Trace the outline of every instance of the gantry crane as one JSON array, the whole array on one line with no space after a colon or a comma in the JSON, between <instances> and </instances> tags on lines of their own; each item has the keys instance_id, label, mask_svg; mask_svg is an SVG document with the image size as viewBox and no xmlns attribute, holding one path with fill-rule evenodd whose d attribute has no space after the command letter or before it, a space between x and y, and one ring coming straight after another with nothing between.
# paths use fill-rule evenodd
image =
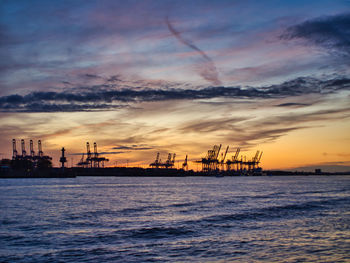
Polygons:
<instances>
[{"instance_id":1,"label":"gantry crane","mask_svg":"<svg viewBox=\"0 0 350 263\"><path fill-rule=\"evenodd\" d=\"M237 171L241 168L238 166L242 163L241 162L238 158L240 152L240 148L238 147L236 150L235 154L230 158L232 159L228 159L226 162L226 164L227 170L229 170Z\"/></svg>"},{"instance_id":2,"label":"gantry crane","mask_svg":"<svg viewBox=\"0 0 350 263\"><path fill-rule=\"evenodd\" d=\"M182 169L186 170L187 172L188 168L188 156L187 154L183 164L182 165Z\"/></svg>"},{"instance_id":3,"label":"gantry crane","mask_svg":"<svg viewBox=\"0 0 350 263\"><path fill-rule=\"evenodd\" d=\"M81 160L76 164L84 168L100 168L100 166L104 167L105 163L109 161L109 159L100 156L97 149L97 144L98 143L94 142L94 151L92 155L90 148L90 144L88 141L86 144L86 158L84 161L84 154L83 152Z\"/></svg>"},{"instance_id":4,"label":"gantry crane","mask_svg":"<svg viewBox=\"0 0 350 263\"><path fill-rule=\"evenodd\" d=\"M201 160L196 162L202 163L202 170L205 172L213 171L218 169L218 162L219 164L218 158L220 151L222 145L220 144L219 146L215 144L212 150L208 150L207 156Z\"/></svg>"},{"instance_id":5,"label":"gantry crane","mask_svg":"<svg viewBox=\"0 0 350 263\"><path fill-rule=\"evenodd\" d=\"M168 153L168 157L167 159L163 164L161 161L159 151L157 154L156 160L152 163L149 166L153 168L158 168L162 167L166 168L170 168L174 167L174 166L176 155L174 152L173 155L170 153Z\"/></svg>"},{"instance_id":6,"label":"gantry crane","mask_svg":"<svg viewBox=\"0 0 350 263\"><path fill-rule=\"evenodd\" d=\"M37 157L35 154L33 142L33 140L30 140L30 152L27 156L27 152L25 148L25 140L21 138L21 155L18 154L16 147L16 139L12 139L13 154L12 158L13 162L13 166L20 169L26 169L30 171L32 171L36 169L44 169L52 167L52 161L51 163L52 158L48 156L44 156L42 151L41 142L42 141L38 140L38 147L39 151Z\"/></svg>"},{"instance_id":7,"label":"gantry crane","mask_svg":"<svg viewBox=\"0 0 350 263\"><path fill-rule=\"evenodd\" d=\"M160 166L160 162L161 164L159 157L160 157L160 153L158 152L156 156L156 158L154 162L150 164L150 167L155 168L159 168Z\"/></svg>"}]
</instances>

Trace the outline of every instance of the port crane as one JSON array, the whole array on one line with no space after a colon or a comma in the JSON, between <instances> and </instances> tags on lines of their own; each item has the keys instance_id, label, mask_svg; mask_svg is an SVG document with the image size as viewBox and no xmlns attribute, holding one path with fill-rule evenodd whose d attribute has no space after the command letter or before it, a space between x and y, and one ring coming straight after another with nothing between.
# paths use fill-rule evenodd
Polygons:
<instances>
[{"instance_id":1,"label":"port crane","mask_svg":"<svg viewBox=\"0 0 350 263\"><path fill-rule=\"evenodd\" d=\"M35 155L33 139L29 141L30 147L30 153L28 156L25 145L25 140L21 138L21 155L19 155L17 150L16 143L16 139L12 139L13 154L12 158L13 164L14 162L14 167L29 169L29 170L47 168L51 167L52 165L51 160L53 159L49 156L45 156L43 153L41 144L41 140L38 140L38 155Z\"/></svg>"},{"instance_id":2,"label":"port crane","mask_svg":"<svg viewBox=\"0 0 350 263\"><path fill-rule=\"evenodd\" d=\"M82 157L80 160L77 164L79 166L85 168L100 168L100 167L104 168L105 162L107 162L110 160L108 159L99 155L97 148L97 144L98 143L94 142L94 151L92 154L90 148L90 144L88 141L86 144L86 159L84 159L84 154L83 152Z\"/></svg>"},{"instance_id":3,"label":"port crane","mask_svg":"<svg viewBox=\"0 0 350 263\"><path fill-rule=\"evenodd\" d=\"M226 164L227 168L227 170L234 170L238 171L239 167L240 160L239 162L238 157L240 152L240 148L238 147L234 155L233 155L231 160L227 160ZM234 166L236 165L236 170Z\"/></svg>"},{"instance_id":4,"label":"port crane","mask_svg":"<svg viewBox=\"0 0 350 263\"><path fill-rule=\"evenodd\" d=\"M188 169L188 155L186 155L184 162L182 165L182 169L187 171Z\"/></svg>"},{"instance_id":5,"label":"port crane","mask_svg":"<svg viewBox=\"0 0 350 263\"><path fill-rule=\"evenodd\" d=\"M218 169L218 165L219 163L218 158L220 150L222 145L220 144L219 146L215 144L212 150L208 150L206 157L203 158L199 161L197 161L195 162L202 163L202 170L205 172L213 171Z\"/></svg>"},{"instance_id":6,"label":"port crane","mask_svg":"<svg viewBox=\"0 0 350 263\"><path fill-rule=\"evenodd\" d=\"M154 162L150 164L150 167L155 168L159 168L161 163L161 162L159 158L160 158L160 153L158 152L156 156L156 158Z\"/></svg>"},{"instance_id":7,"label":"port crane","mask_svg":"<svg viewBox=\"0 0 350 263\"><path fill-rule=\"evenodd\" d=\"M156 158L156 160L149 165L150 167L155 168L161 168L159 167L168 168L173 168L175 163L176 153L170 154L172 153L168 153L168 157L166 161L163 163L162 163L160 158L160 154L158 151Z\"/></svg>"}]
</instances>

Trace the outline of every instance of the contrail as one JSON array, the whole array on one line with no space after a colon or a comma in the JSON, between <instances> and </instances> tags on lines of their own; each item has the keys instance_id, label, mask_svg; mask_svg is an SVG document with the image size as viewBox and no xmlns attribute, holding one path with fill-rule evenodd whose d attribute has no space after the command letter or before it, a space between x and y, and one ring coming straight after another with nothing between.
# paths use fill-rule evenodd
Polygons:
<instances>
[{"instance_id":1,"label":"contrail","mask_svg":"<svg viewBox=\"0 0 350 263\"><path fill-rule=\"evenodd\" d=\"M199 71L200 75L205 79L211 82L215 85L220 85L222 84L218 77L218 73L216 68L212 60L209 56L207 56L205 52L200 49L192 43L182 38L180 32L176 31L169 21L168 17L166 17L166 23L170 32L178 39L178 41L196 51L203 57L205 61L202 66L203 66Z\"/></svg>"}]
</instances>

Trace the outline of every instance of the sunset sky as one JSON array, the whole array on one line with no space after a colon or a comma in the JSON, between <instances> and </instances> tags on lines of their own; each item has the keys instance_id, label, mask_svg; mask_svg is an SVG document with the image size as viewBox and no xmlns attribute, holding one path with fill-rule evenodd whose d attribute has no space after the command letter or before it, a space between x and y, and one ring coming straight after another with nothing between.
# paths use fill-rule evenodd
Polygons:
<instances>
[{"instance_id":1,"label":"sunset sky","mask_svg":"<svg viewBox=\"0 0 350 263\"><path fill-rule=\"evenodd\" d=\"M50 0L34 1L0 0L0 158L10 158L12 154L12 139L25 139L29 149L29 139L42 140L45 154L52 155L57 166L61 147L66 147L69 162L77 163L85 149L86 142L97 142L99 150L110 160L109 165L126 165L127 159L130 166L149 164L159 151L163 161L169 152L175 152L180 165L187 153L190 160L199 160L215 144L230 145L229 157L239 146L243 155L251 158L257 149L263 151L262 164L263 169L276 169L312 165L350 165L350 0L233 1L168 1L164 0L116 1L112 0L78 1ZM197 164L190 164L195 169Z\"/></svg>"}]
</instances>

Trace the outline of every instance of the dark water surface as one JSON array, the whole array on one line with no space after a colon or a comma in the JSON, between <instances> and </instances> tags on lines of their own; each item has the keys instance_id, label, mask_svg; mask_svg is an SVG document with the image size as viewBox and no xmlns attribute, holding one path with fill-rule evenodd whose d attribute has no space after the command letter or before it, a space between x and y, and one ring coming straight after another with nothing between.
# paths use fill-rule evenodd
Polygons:
<instances>
[{"instance_id":1,"label":"dark water surface","mask_svg":"<svg viewBox=\"0 0 350 263\"><path fill-rule=\"evenodd\" d=\"M350 262L350 176L301 176L297 177L231 177L217 178L213 177L161 178L80 177L69 179L5 179L0 181L0 262Z\"/></svg>"}]
</instances>

